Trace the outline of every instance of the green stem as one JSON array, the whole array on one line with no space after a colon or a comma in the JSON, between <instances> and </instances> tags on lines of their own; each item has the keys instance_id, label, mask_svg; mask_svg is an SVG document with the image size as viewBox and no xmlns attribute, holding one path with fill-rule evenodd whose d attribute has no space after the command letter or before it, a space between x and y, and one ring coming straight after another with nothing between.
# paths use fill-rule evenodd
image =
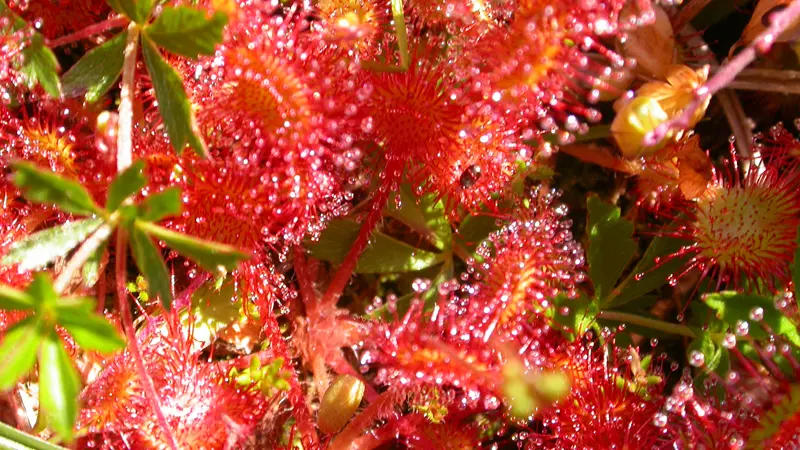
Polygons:
<instances>
[{"instance_id":1,"label":"green stem","mask_svg":"<svg viewBox=\"0 0 800 450\"><path fill-rule=\"evenodd\" d=\"M400 55L400 64L403 70L407 70L409 66L409 62L408 39L404 15L403 0L391 0L391 6Z\"/></svg>"},{"instance_id":2,"label":"green stem","mask_svg":"<svg viewBox=\"0 0 800 450\"><path fill-rule=\"evenodd\" d=\"M602 311L598 314L598 318L621 322L628 324L637 325L651 329L692 338L696 337L695 333L688 327L683 325L670 323L665 321L649 318L634 314L616 311Z\"/></svg>"},{"instance_id":3,"label":"green stem","mask_svg":"<svg viewBox=\"0 0 800 450\"><path fill-rule=\"evenodd\" d=\"M37 438L14 428L4 423L0 422L0 448L12 450L65 450L63 447L57 446Z\"/></svg>"}]
</instances>

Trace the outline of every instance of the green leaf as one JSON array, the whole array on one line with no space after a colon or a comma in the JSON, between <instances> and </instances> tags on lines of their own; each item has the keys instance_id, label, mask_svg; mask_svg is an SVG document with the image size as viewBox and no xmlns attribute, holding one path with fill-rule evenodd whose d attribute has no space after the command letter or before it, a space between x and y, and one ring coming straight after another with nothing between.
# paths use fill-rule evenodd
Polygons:
<instances>
[{"instance_id":1,"label":"green leaf","mask_svg":"<svg viewBox=\"0 0 800 450\"><path fill-rule=\"evenodd\" d=\"M27 293L13 288L12 287L0 285L0 309L7 310L26 310L33 309L36 303Z\"/></svg>"},{"instance_id":2,"label":"green leaf","mask_svg":"<svg viewBox=\"0 0 800 450\"><path fill-rule=\"evenodd\" d=\"M589 214L588 226L589 244L587 259L589 264L589 275L595 287L595 295L601 299L612 290L636 250L636 243L632 237L634 229L633 223L620 217L620 208L610 204L602 202L597 196L589 196L587 203Z\"/></svg>"},{"instance_id":3,"label":"green leaf","mask_svg":"<svg viewBox=\"0 0 800 450\"><path fill-rule=\"evenodd\" d=\"M73 221L37 232L27 236L22 240L14 244L2 260L3 265L19 264L19 270L36 270L44 267L58 258L63 257L95 231L103 224L104 220L99 218L91 218Z\"/></svg>"},{"instance_id":4,"label":"green leaf","mask_svg":"<svg viewBox=\"0 0 800 450\"><path fill-rule=\"evenodd\" d=\"M188 142L200 157L207 157L207 150L203 141L195 132L195 125L190 103L186 94L183 83L177 71L165 61L159 51L149 39L145 37L142 41L142 49L147 69L152 81L158 103L158 107L165 124L169 138L176 152L180 154Z\"/></svg>"},{"instance_id":5,"label":"green leaf","mask_svg":"<svg viewBox=\"0 0 800 450\"><path fill-rule=\"evenodd\" d=\"M714 341L710 333L698 328L692 328L697 337L691 342L687 348L687 357L690 363L696 358L695 351L703 355L703 363L697 367L702 367L709 372L715 371L720 368L726 371L730 368L720 367L720 363L727 362L729 365L728 351L725 347Z\"/></svg>"},{"instance_id":6,"label":"green leaf","mask_svg":"<svg viewBox=\"0 0 800 450\"><path fill-rule=\"evenodd\" d=\"M156 222L166 217L177 216L181 211L182 205L180 188L174 187L170 187L158 193L149 195L139 206L139 217L145 221Z\"/></svg>"},{"instance_id":7,"label":"green leaf","mask_svg":"<svg viewBox=\"0 0 800 450\"><path fill-rule=\"evenodd\" d=\"M221 268L228 271L235 270L240 262L249 258L249 256L233 247L227 245L195 238L187 235L175 232L149 222L137 220L134 226L153 237L163 241L173 250L190 259L212 274L219 273Z\"/></svg>"},{"instance_id":8,"label":"green leaf","mask_svg":"<svg viewBox=\"0 0 800 450\"><path fill-rule=\"evenodd\" d=\"M205 12L185 6L177 7L164 7L161 13L152 24L144 29L144 33L158 46L172 53L190 58L196 58L200 55L210 56L214 54L215 46L222 41L222 31L228 20L227 15L217 11L210 19Z\"/></svg>"},{"instance_id":9,"label":"green leaf","mask_svg":"<svg viewBox=\"0 0 800 450\"><path fill-rule=\"evenodd\" d=\"M127 31L123 31L104 43L88 52L74 65L62 77L64 96L71 97L84 93L86 101L92 103L98 100L112 87L119 77L122 71L124 59L124 52L127 36Z\"/></svg>"},{"instance_id":10,"label":"green leaf","mask_svg":"<svg viewBox=\"0 0 800 450\"><path fill-rule=\"evenodd\" d=\"M148 291L158 296L165 309L169 311L172 300L172 295L169 274L161 253L152 241L149 236L137 226L130 227L131 239L131 245L135 262L140 271L147 281L148 285Z\"/></svg>"},{"instance_id":11,"label":"green leaf","mask_svg":"<svg viewBox=\"0 0 800 450\"><path fill-rule=\"evenodd\" d=\"M452 238L451 226L445 215L444 203L436 198L435 194L427 194L420 198L413 195L410 185L405 184L400 187L400 209L393 201L387 206L388 214L404 223L418 233L428 238L433 245L440 250L444 250L450 246Z\"/></svg>"},{"instance_id":12,"label":"green leaf","mask_svg":"<svg viewBox=\"0 0 800 450\"><path fill-rule=\"evenodd\" d=\"M147 180L143 173L145 165L144 160L136 160L128 168L117 176L110 185L106 206L107 211L115 211L125 200L145 187Z\"/></svg>"},{"instance_id":13,"label":"green leaf","mask_svg":"<svg viewBox=\"0 0 800 450\"><path fill-rule=\"evenodd\" d=\"M215 286L213 280L205 283L192 293L191 312L187 309L183 311L180 316L182 322L187 325L191 323L193 332L192 336L195 341L207 345L212 343L216 338L219 331L235 323L244 317L241 309L242 303L235 286L234 280L229 277L218 290Z\"/></svg>"},{"instance_id":14,"label":"green leaf","mask_svg":"<svg viewBox=\"0 0 800 450\"><path fill-rule=\"evenodd\" d=\"M153 8L153 4L152 0L107 0L108 5L117 12L124 15L133 21L139 24L144 24L147 20Z\"/></svg>"},{"instance_id":15,"label":"green leaf","mask_svg":"<svg viewBox=\"0 0 800 450\"><path fill-rule=\"evenodd\" d=\"M674 238L657 236L651 243L645 253L629 275L603 300L602 310L621 306L642 296L662 286L672 274L685 264L688 256L678 257L671 256L689 243L686 241Z\"/></svg>"},{"instance_id":16,"label":"green leaf","mask_svg":"<svg viewBox=\"0 0 800 450\"><path fill-rule=\"evenodd\" d=\"M583 295L577 298L572 299L563 294L558 294L553 300L553 306L546 311L547 316L551 318L554 323L561 325L558 329L569 339L573 341L578 338L591 328L593 323L595 323L599 310L596 302Z\"/></svg>"},{"instance_id":17,"label":"green leaf","mask_svg":"<svg viewBox=\"0 0 800 450\"><path fill-rule=\"evenodd\" d=\"M35 274L32 281L26 290L27 295L32 298L37 305L56 305L58 298L58 294L55 290L49 274L44 272L40 272Z\"/></svg>"},{"instance_id":18,"label":"green leaf","mask_svg":"<svg viewBox=\"0 0 800 450\"><path fill-rule=\"evenodd\" d=\"M29 86L32 87L38 82L49 95L58 99L61 95L61 84L58 76L59 66L57 59L53 52L45 45L43 36L38 33L34 33L29 43L22 52L23 58L23 63L21 68L21 72L26 78Z\"/></svg>"},{"instance_id":19,"label":"green leaf","mask_svg":"<svg viewBox=\"0 0 800 450\"><path fill-rule=\"evenodd\" d=\"M491 233L500 229L497 217L486 215L469 215L461 222L455 235L457 242L462 246L473 252Z\"/></svg>"},{"instance_id":20,"label":"green leaf","mask_svg":"<svg viewBox=\"0 0 800 450\"><path fill-rule=\"evenodd\" d=\"M373 232L371 240L372 244L363 252L359 259L355 272L360 273L374 273L418 271L438 264L444 260L444 254L431 252L415 248L379 232ZM330 223L317 242L307 241L305 245L315 258L338 264L343 260L358 235L361 225L351 220L335 220Z\"/></svg>"},{"instance_id":21,"label":"green leaf","mask_svg":"<svg viewBox=\"0 0 800 450\"><path fill-rule=\"evenodd\" d=\"M0 391L5 391L15 385L17 381L32 369L36 360L36 351L41 341L42 324L38 317L30 316L16 323L7 329L0 343L0 361L3 361L3 368L0 372Z\"/></svg>"},{"instance_id":22,"label":"green leaf","mask_svg":"<svg viewBox=\"0 0 800 450\"><path fill-rule=\"evenodd\" d=\"M0 449L9 450L67 450L63 447L57 446L14 428L4 423L0 422Z\"/></svg>"},{"instance_id":23,"label":"green leaf","mask_svg":"<svg viewBox=\"0 0 800 450\"><path fill-rule=\"evenodd\" d=\"M99 281L100 273L100 266L108 244L108 240L104 240L87 260L82 267L82 273L83 281L86 287L92 287Z\"/></svg>"},{"instance_id":24,"label":"green leaf","mask_svg":"<svg viewBox=\"0 0 800 450\"><path fill-rule=\"evenodd\" d=\"M53 329L44 337L39 350L39 392L40 404L47 415L50 425L57 434L67 442L71 442L73 435L72 431L78 414L78 397L80 386L78 374L65 348L61 339Z\"/></svg>"},{"instance_id":25,"label":"green leaf","mask_svg":"<svg viewBox=\"0 0 800 450\"><path fill-rule=\"evenodd\" d=\"M88 310L81 306L57 307L58 324L70 333L80 347L86 350L92 350L104 353L111 353L125 347L125 341L118 333L115 327L105 318L97 314L90 309Z\"/></svg>"},{"instance_id":26,"label":"green leaf","mask_svg":"<svg viewBox=\"0 0 800 450\"><path fill-rule=\"evenodd\" d=\"M752 338L760 340L769 338L769 333L759 324L762 322L770 327L772 332L783 337L796 346L800 346L800 335L796 323L776 308L772 298L748 294L743 294L731 291L724 291L707 295L704 299L705 304L716 312L718 318L722 320L735 330L738 321L747 322L749 329L748 333ZM762 320L757 320L759 315L763 316Z\"/></svg>"},{"instance_id":27,"label":"green leaf","mask_svg":"<svg viewBox=\"0 0 800 450\"><path fill-rule=\"evenodd\" d=\"M88 191L77 182L63 178L52 172L40 169L30 163L18 161L11 164L14 170L13 182L23 193L27 199L36 203L51 204L56 205L65 212L73 214L88 215L100 214L102 209L93 201Z\"/></svg>"}]
</instances>

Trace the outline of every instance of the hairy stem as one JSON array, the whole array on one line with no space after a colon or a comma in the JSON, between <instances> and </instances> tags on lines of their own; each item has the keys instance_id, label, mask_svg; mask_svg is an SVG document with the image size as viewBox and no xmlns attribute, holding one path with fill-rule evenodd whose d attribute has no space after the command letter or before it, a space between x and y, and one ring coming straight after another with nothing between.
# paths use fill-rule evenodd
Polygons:
<instances>
[{"instance_id":1,"label":"hairy stem","mask_svg":"<svg viewBox=\"0 0 800 450\"><path fill-rule=\"evenodd\" d=\"M108 19L95 24L91 25L76 32L47 42L47 45L51 48L53 48L76 42L112 29L122 27L129 23L129 19L122 17L118 17L116 18Z\"/></svg>"},{"instance_id":2,"label":"hairy stem","mask_svg":"<svg viewBox=\"0 0 800 450\"><path fill-rule=\"evenodd\" d=\"M118 124L117 149L117 166L118 172L122 172L130 166L132 162L132 138L133 116L133 89L137 50L140 29L137 24L131 23L128 27L128 31L126 45L124 52L124 61L122 74Z\"/></svg>"},{"instance_id":3,"label":"hairy stem","mask_svg":"<svg viewBox=\"0 0 800 450\"><path fill-rule=\"evenodd\" d=\"M759 53L766 53L783 32L800 17L800 0L794 0L788 7L772 16L770 26L755 39L736 56L726 64L702 86L695 91L695 98L679 116L667 121L645 136L643 144L649 147L661 142L672 130L687 129L695 112L706 100L729 84L756 58Z\"/></svg>"},{"instance_id":4,"label":"hairy stem","mask_svg":"<svg viewBox=\"0 0 800 450\"><path fill-rule=\"evenodd\" d=\"M696 337L695 333L687 326L649 318L634 314L616 311L602 311L598 314L598 318L600 318L645 327L651 329L687 337L692 338Z\"/></svg>"},{"instance_id":5,"label":"hairy stem","mask_svg":"<svg viewBox=\"0 0 800 450\"><path fill-rule=\"evenodd\" d=\"M73 255L64 268L59 274L54 283L54 288L59 294L63 293L69 283L72 279L74 275L86 262L111 234L112 226L108 223L104 223L87 239L83 243Z\"/></svg>"},{"instance_id":6,"label":"hairy stem","mask_svg":"<svg viewBox=\"0 0 800 450\"><path fill-rule=\"evenodd\" d=\"M178 450L179 446L165 417L152 379L148 373L139 347L130 309L127 300L127 293L125 285L127 266L127 236L121 227L117 232L116 251L116 288L122 323L128 342L128 348L133 358L137 373L144 387L146 397L156 417L159 426L171 450Z\"/></svg>"}]
</instances>

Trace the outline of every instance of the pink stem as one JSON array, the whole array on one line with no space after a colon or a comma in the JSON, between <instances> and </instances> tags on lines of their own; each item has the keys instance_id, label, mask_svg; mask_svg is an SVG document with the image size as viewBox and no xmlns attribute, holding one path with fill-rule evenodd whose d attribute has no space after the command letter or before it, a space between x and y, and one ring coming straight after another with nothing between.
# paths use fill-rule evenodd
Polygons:
<instances>
[{"instance_id":1,"label":"pink stem","mask_svg":"<svg viewBox=\"0 0 800 450\"><path fill-rule=\"evenodd\" d=\"M144 387L147 399L156 417L158 423L171 449L176 450L180 449L165 417L152 379L148 373L139 347L130 310L126 300L127 296L125 280L127 257L127 237L124 231L120 228L117 235L116 247L117 251L115 268L116 272L116 287L122 323L128 342L130 352L133 357L138 375Z\"/></svg>"},{"instance_id":2,"label":"pink stem","mask_svg":"<svg viewBox=\"0 0 800 450\"><path fill-rule=\"evenodd\" d=\"M384 176L370 203L369 210L356 238L349 251L334 275L320 303L320 309L325 310L335 305L342 293L356 267L359 258L369 244L369 239L373 231L383 216L383 211L394 185L400 180L404 160L397 158L388 161L384 170Z\"/></svg>"},{"instance_id":3,"label":"pink stem","mask_svg":"<svg viewBox=\"0 0 800 450\"><path fill-rule=\"evenodd\" d=\"M123 17L119 17L110 19L91 25L76 32L47 42L48 47L53 48L81 40L101 33L114 28L119 28L127 24L129 20Z\"/></svg>"},{"instance_id":4,"label":"pink stem","mask_svg":"<svg viewBox=\"0 0 800 450\"><path fill-rule=\"evenodd\" d=\"M785 9L772 15L770 26L738 54L718 71L702 86L695 90L694 99L684 110L681 115L662 124L646 135L643 142L644 146L652 146L662 141L670 131L678 129L687 129L697 109L714 94L724 88L735 79L737 75L745 69L759 54L768 52L779 36L800 17L800 0L795 0Z\"/></svg>"}]
</instances>

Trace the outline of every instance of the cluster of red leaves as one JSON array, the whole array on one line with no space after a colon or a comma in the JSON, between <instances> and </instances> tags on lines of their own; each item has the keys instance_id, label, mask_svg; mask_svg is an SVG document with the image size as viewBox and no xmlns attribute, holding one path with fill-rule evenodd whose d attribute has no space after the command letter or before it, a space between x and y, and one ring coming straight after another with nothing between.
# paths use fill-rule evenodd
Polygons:
<instances>
[{"instance_id":1,"label":"cluster of red leaves","mask_svg":"<svg viewBox=\"0 0 800 450\"><path fill-rule=\"evenodd\" d=\"M158 415L129 351L100 361L100 375L86 375L79 427L84 448L171 448L170 432L180 448L251 448L268 442L271 447L357 449L394 445L410 448L473 448L494 444L557 449L741 448L748 437L762 431L774 449L790 445L799 415L793 402L799 394L789 378L774 371L757 375L762 392L748 385L748 395L731 395L725 404L695 393L686 378L670 393L660 362L643 369L637 348L616 348L611 335L598 336L558 325L556 299L578 297L586 280L585 256L554 190L527 188L521 199L510 193L520 168L551 149L544 133L557 131L563 144L601 118L590 105L611 87L601 80L627 64L605 42L651 17L646 0L499 0L405 1L404 18L384 0L321 0L312 5L242 0L201 2L206 9L226 11L230 20L216 54L195 60L168 56L183 78L210 159L175 153L165 135L149 79L142 70L137 75L134 157L146 160L149 183L142 195L180 187L184 212L163 225L190 235L231 245L252 255L231 275L236 294L222 303L239 305L258 330L241 338L262 342L262 355L285 360L286 391L238 385L230 370L248 368L247 355L223 362L194 345L192 330L177 320L200 281L199 269L172 254L169 260L176 292L188 291L173 312L160 317L149 303L139 310L141 359L157 393ZM640 177L640 203L647 212L676 219L663 234L692 242L673 257L691 257L676 277L697 269L723 286L758 277L773 291L789 283L800 213L797 140L777 128L740 178L737 165L718 171L685 141L629 165L618 162L611 167ZM363 319L335 304L385 207L405 180L417 194L435 194L455 225L470 212L512 204L505 226L491 235L467 262L463 282L442 282L433 300L416 299L402 316L391 320ZM0 164L6 172L11 160L24 159L82 183L100 203L116 170L112 120L104 122L93 107L69 99L53 101L23 89L13 68L26 36L6 33L0 49L0 82L15 88L0 108ZM323 271L300 248L305 238L317 238L330 220L348 213L351 200L371 190L359 235L324 296L317 291ZM331 372L352 374L366 382L366 407L337 436L321 436L313 421L318 399L330 383ZM512 417L505 368L514 363L533 376L554 370L568 374L571 385L564 399L540 405L530 418ZM0 256L27 234L72 219L56 210L26 203L7 178L1 181ZM52 40L108 18L109 8L93 0L62 2L61 10L38 0L12 6ZM25 287L31 272L13 266L0 269L0 282ZM72 291L105 295L103 278L95 290L73 282ZM20 317L0 312L0 333ZM394 33L398 20L405 20L409 40ZM357 364L349 363L346 348L355 349Z\"/></svg>"}]
</instances>

